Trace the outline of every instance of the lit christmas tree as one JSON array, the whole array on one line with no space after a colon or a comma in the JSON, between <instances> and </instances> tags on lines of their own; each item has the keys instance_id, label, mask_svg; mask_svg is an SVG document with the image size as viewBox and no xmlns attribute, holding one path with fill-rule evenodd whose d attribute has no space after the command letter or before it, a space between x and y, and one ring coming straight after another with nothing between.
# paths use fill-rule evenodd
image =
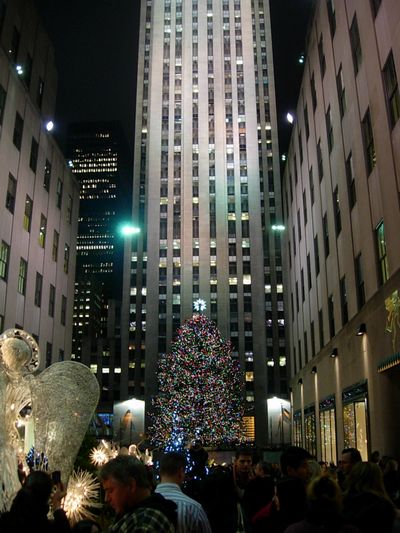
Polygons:
<instances>
[{"instance_id":1,"label":"lit christmas tree","mask_svg":"<svg viewBox=\"0 0 400 533\"><path fill-rule=\"evenodd\" d=\"M153 441L168 449L181 449L190 442L199 441L205 446L231 444L242 442L244 434L242 422L242 391L239 364L232 358L230 342L222 339L219 331L215 324L202 314L196 314L177 330L177 336L171 347L171 352L162 356L159 365L158 377L159 383L159 394L153 405L153 424L149 429ZM204 307L194 306L201 311Z\"/></svg>"}]
</instances>

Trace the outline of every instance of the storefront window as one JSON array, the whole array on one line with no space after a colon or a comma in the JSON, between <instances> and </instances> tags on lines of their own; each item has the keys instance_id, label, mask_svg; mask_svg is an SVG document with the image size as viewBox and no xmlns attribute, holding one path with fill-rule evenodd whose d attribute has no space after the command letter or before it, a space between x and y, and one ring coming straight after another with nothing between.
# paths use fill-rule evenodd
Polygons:
<instances>
[{"instance_id":1,"label":"storefront window","mask_svg":"<svg viewBox=\"0 0 400 533\"><path fill-rule=\"evenodd\" d=\"M303 446L302 439L302 426L301 411L297 411L294 413L293 420L293 444L297 446Z\"/></svg>"},{"instance_id":2,"label":"storefront window","mask_svg":"<svg viewBox=\"0 0 400 533\"><path fill-rule=\"evenodd\" d=\"M364 461L368 460L368 424L367 407L368 387L366 379L346 389L342 392L343 418L344 442L344 447L354 447L359 450Z\"/></svg>"},{"instance_id":3,"label":"storefront window","mask_svg":"<svg viewBox=\"0 0 400 533\"><path fill-rule=\"evenodd\" d=\"M321 444L321 459L327 463L331 463L337 464L337 456L336 435L335 412L335 408L320 411L320 417L319 415L320 422Z\"/></svg>"},{"instance_id":4,"label":"storefront window","mask_svg":"<svg viewBox=\"0 0 400 533\"><path fill-rule=\"evenodd\" d=\"M305 448L311 455L315 457L317 449L316 442L316 424L315 407L311 406L304 410L305 439Z\"/></svg>"}]
</instances>

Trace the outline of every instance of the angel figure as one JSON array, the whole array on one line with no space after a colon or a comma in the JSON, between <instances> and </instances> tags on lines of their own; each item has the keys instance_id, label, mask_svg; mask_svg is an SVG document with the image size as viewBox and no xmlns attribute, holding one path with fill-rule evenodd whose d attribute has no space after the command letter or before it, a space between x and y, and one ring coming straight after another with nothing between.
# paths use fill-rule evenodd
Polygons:
<instances>
[{"instance_id":1,"label":"angel figure","mask_svg":"<svg viewBox=\"0 0 400 533\"><path fill-rule=\"evenodd\" d=\"M0 512L8 509L16 493L21 487L18 475L18 463L25 464L25 458L23 452L23 445L16 425L20 419L20 412L31 403L31 397L28 376L39 367L39 349L35 339L24 331L16 329L8 329L0 337L0 415L2 419L0 426Z\"/></svg>"}]
</instances>

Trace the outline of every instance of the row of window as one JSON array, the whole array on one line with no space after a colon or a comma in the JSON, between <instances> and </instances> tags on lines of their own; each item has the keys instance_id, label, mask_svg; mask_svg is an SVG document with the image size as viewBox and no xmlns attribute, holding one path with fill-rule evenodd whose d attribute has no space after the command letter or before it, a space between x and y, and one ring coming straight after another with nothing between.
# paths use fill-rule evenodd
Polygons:
<instances>
[{"instance_id":1,"label":"row of window","mask_svg":"<svg viewBox=\"0 0 400 533\"><path fill-rule=\"evenodd\" d=\"M4 240L0 244L0 279L7 281L8 276L10 252L10 247ZM20 258L20 265L19 263L17 290L20 294L25 295L28 275L28 263L24 258ZM41 308L42 300L43 275L36 271L34 298L34 305ZM48 311L49 316L54 317L55 305L55 294L56 296L55 286L50 284L49 294ZM65 326L67 305L67 300L65 296L62 296L61 309L61 324Z\"/></svg>"}]
</instances>

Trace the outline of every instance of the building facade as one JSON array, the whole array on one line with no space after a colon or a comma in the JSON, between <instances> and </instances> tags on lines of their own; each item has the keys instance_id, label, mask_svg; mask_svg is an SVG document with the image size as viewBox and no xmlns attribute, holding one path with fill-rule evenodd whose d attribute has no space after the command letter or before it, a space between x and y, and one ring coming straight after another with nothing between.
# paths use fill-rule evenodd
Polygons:
<instances>
[{"instance_id":1,"label":"building facade","mask_svg":"<svg viewBox=\"0 0 400 533\"><path fill-rule=\"evenodd\" d=\"M267 446L267 397L286 392L286 363L280 235L273 233L271 226L281 219L280 186L269 2L260 0L142 0L141 14L134 163L133 220L142 230L140 236L127 241L127 260L124 273L124 296L123 319L129 322L129 334L122 342L126 348L124 366L129 366L129 375L121 377L121 387L129 397L145 399L147 411L151 406L151 400L157 393L157 368L159 355L169 350L171 340L180 324L193 315L193 302L199 298L206 302L206 314L217 323L223 337L232 341L234 357L240 360L243 376L248 436L262 446Z\"/></svg>"},{"instance_id":2,"label":"building facade","mask_svg":"<svg viewBox=\"0 0 400 533\"><path fill-rule=\"evenodd\" d=\"M309 34L304 73L283 182L283 196L286 230L285 257L292 399L293 409L293 442L307 448L320 459L337 462L343 448L351 446L359 448L365 461L373 450L396 456L400 451L397 437L399 421L394 409L399 400L398 331L399 324L400 242L399 178L400 174L400 98L397 77L400 70L400 4L387 0L347 0L343 2L329 0L317 3Z\"/></svg>"},{"instance_id":3,"label":"building facade","mask_svg":"<svg viewBox=\"0 0 400 533\"><path fill-rule=\"evenodd\" d=\"M80 185L80 204L79 213L73 329L72 358L89 366L95 374L101 387L101 403L100 410L110 411L114 400L120 400L118 375L110 381L110 375L121 374L120 336L119 323L122 287L122 273L124 242L120 230L121 225L131 216L132 164L129 148L121 126L118 122L90 122L71 124L68 129L67 146L67 156L71 164L72 171Z\"/></svg>"},{"instance_id":4,"label":"building facade","mask_svg":"<svg viewBox=\"0 0 400 533\"><path fill-rule=\"evenodd\" d=\"M38 340L41 353L41 368L59 360L68 359L71 353L72 317L74 290L75 258L79 198L78 184L67 167L63 155L45 125L54 115L57 80L53 47L30 0L18 0L11 2L0 1L0 204L2 208L0 214L0 330L17 327L25 329Z\"/></svg>"}]
</instances>

